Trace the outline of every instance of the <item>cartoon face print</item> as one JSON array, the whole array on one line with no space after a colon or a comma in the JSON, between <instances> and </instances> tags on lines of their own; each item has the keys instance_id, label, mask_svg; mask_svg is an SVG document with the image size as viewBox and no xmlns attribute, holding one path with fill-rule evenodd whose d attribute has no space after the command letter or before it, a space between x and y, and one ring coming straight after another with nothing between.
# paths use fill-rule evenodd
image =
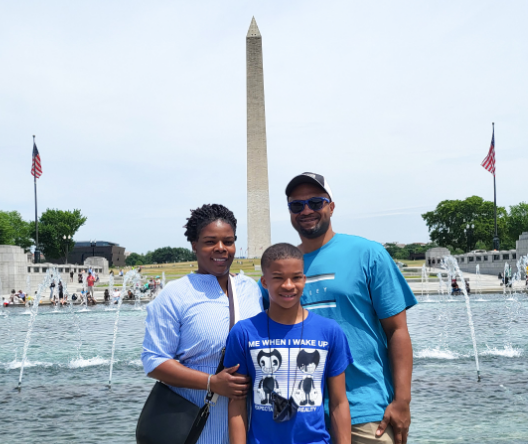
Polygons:
<instances>
[{"instance_id":1,"label":"cartoon face print","mask_svg":"<svg viewBox=\"0 0 528 444\"><path fill-rule=\"evenodd\" d=\"M302 373L309 374L313 374L319 364L320 360L320 355L318 350L309 351L304 349L299 352L297 359L297 365L299 369Z\"/></svg>"},{"instance_id":2,"label":"cartoon face print","mask_svg":"<svg viewBox=\"0 0 528 444\"><path fill-rule=\"evenodd\" d=\"M267 374L271 374L277 371L280 367L282 363L282 356L276 349L270 352L260 351L257 357L257 361L263 373Z\"/></svg>"}]
</instances>

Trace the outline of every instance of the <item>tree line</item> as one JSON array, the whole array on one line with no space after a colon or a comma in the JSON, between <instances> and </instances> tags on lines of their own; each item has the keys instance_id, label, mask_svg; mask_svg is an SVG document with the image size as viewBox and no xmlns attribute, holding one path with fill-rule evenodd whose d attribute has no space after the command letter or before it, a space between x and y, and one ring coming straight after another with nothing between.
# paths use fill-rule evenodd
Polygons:
<instances>
[{"instance_id":1,"label":"tree line","mask_svg":"<svg viewBox=\"0 0 528 444\"><path fill-rule=\"evenodd\" d=\"M412 259L413 255L418 254L424 254L427 250L431 248L438 247L438 245L434 243L423 244L425 245L415 243L406 245L404 246L400 246L395 243L386 243L384 246L385 248L392 258L402 260L407 260Z\"/></svg>"},{"instance_id":2,"label":"tree line","mask_svg":"<svg viewBox=\"0 0 528 444\"><path fill-rule=\"evenodd\" d=\"M477 196L472 196L462 200L445 200L439 203L435 210L422 214L429 231L431 241L442 247L445 247L458 252L466 252L478 249L492 250L495 230L494 213L494 203ZM519 236L524 232L528 232L528 203L522 202L516 205L510 206L508 211L505 207L497 207L497 229L500 242L500 249L514 249Z\"/></svg>"},{"instance_id":3,"label":"tree line","mask_svg":"<svg viewBox=\"0 0 528 444\"><path fill-rule=\"evenodd\" d=\"M168 246L166 247L159 248L153 251L149 251L145 254L131 253L126 259L126 266L132 266L155 264L172 263L193 261L197 260L195 255L190 249L178 247L173 248Z\"/></svg>"},{"instance_id":4,"label":"tree line","mask_svg":"<svg viewBox=\"0 0 528 444\"><path fill-rule=\"evenodd\" d=\"M38 223L38 249L43 253L47 260L65 260L67 252L71 252L75 244L73 237L82 225L86 223L87 218L81 214L80 210L76 209L72 211L53 209L48 209L41 214ZM34 221L25 221L18 211L0 211L0 245L15 245L23 248L25 252L29 252L32 246L36 246L36 229Z\"/></svg>"},{"instance_id":5,"label":"tree line","mask_svg":"<svg viewBox=\"0 0 528 444\"><path fill-rule=\"evenodd\" d=\"M83 216L78 208L72 211L53 209L46 209L39 218L38 227L39 249L48 261L65 261L67 253L72 252L75 245L74 235L87 222L87 217ZM0 211L0 245L15 245L23 248L25 252L29 252L33 246L36 246L36 236L35 221L25 221L18 211ZM144 254L132 253L126 258L126 264L131 266L192 261L197 260L193 252L186 248L180 248L162 247Z\"/></svg>"}]
</instances>

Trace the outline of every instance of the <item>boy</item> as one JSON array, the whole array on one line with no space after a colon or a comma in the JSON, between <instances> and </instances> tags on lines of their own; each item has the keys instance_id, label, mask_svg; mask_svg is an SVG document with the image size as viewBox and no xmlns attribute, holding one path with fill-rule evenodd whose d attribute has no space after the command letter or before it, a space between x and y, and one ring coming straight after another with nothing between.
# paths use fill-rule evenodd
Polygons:
<instances>
[{"instance_id":1,"label":"boy","mask_svg":"<svg viewBox=\"0 0 528 444\"><path fill-rule=\"evenodd\" d=\"M249 376L252 380L251 415L247 412L247 399L230 399L229 404L229 432L231 444L266 444L276 442L285 443L330 444L330 436L325 426L324 413L324 389L328 390L333 444L351 443L351 424L349 406L346 394L344 370L353 362L346 337L336 322L307 311L301 307L300 300L305 284L306 278L303 272L303 255L297 248L289 244L283 243L270 246L262 256L262 285L269 291L270 301L269 310L249 319L241 321L234 326L228 337L224 364L226 368L239 364L238 374ZM252 420L248 425L248 415Z\"/></svg>"}]
</instances>

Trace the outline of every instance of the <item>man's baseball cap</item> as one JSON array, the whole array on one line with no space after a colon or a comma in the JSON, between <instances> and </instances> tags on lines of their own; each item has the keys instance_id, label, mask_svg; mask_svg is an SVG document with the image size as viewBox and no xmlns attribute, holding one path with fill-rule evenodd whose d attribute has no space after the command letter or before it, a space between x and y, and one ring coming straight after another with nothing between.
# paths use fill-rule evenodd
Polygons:
<instances>
[{"instance_id":1,"label":"man's baseball cap","mask_svg":"<svg viewBox=\"0 0 528 444\"><path fill-rule=\"evenodd\" d=\"M333 201L332 193L328 183L322 175L314 173L309 172L305 172L301 174L294 177L288 184L285 191L287 197L289 197L295 188L299 185L305 183L313 184L322 188L329 196L331 201Z\"/></svg>"}]
</instances>

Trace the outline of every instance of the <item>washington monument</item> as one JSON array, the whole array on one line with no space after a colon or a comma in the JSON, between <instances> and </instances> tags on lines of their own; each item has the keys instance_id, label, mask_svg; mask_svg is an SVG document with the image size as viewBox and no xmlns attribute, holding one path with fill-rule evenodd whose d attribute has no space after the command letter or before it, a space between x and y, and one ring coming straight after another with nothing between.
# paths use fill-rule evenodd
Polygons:
<instances>
[{"instance_id":1,"label":"washington monument","mask_svg":"<svg viewBox=\"0 0 528 444\"><path fill-rule=\"evenodd\" d=\"M267 152L263 68L262 38L256 22L253 17L246 39L247 88L247 174L248 238L248 258L261 257L265 249L271 245L270 213Z\"/></svg>"}]
</instances>

